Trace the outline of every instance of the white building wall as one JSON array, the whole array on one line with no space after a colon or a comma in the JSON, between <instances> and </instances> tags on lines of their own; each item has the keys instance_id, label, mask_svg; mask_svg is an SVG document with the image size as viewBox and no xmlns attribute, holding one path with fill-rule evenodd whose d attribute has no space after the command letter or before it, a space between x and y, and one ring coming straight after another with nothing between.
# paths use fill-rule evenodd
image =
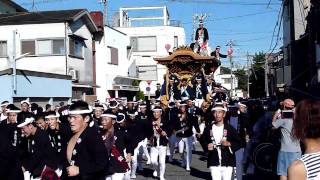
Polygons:
<instances>
[{"instance_id":1,"label":"white building wall","mask_svg":"<svg viewBox=\"0 0 320 180\"><path fill-rule=\"evenodd\" d=\"M113 79L117 76L128 76L128 72L129 62L127 56L127 47L129 44L129 39L126 35L115 30L107 26L106 25L105 29L105 36L98 41L96 41L96 79L97 85L101 88L97 88L97 99L103 102L110 97L107 90L112 90ZM111 64L111 55L109 47L113 47L118 49L118 65Z\"/></svg>"},{"instance_id":2,"label":"white building wall","mask_svg":"<svg viewBox=\"0 0 320 180\"><path fill-rule=\"evenodd\" d=\"M91 33L88 28L82 21L81 19L80 19L75 22L71 24L67 27L67 31L68 35L70 34L74 34L82 37L88 39L84 41L85 45L83 49L83 55L84 59L80 59L76 58L68 57L68 70L72 68L73 69L75 69L79 71L79 82L82 83L92 83L93 81L93 63L92 56L93 58L92 49L92 37ZM67 42L67 46L69 46L69 42L68 44ZM68 48L68 52L69 51L69 47Z\"/></svg>"},{"instance_id":3,"label":"white building wall","mask_svg":"<svg viewBox=\"0 0 320 180\"><path fill-rule=\"evenodd\" d=\"M79 19L78 22L80 23L76 23L67 28L67 34L66 31L65 24L63 23L32 24L16 25L0 26L0 41L7 41L8 57L0 57L0 71L13 67L13 62L14 50L17 58L21 55L21 40L50 39L65 39L65 49L68 54L69 48L69 39L68 35L73 33L79 36L86 38L85 42L86 46L84 49L84 59L78 59L69 57L65 55L42 55L44 56L37 55L24 57L17 61L16 65L17 69L21 69L33 71L67 75L70 68L72 68L79 71L80 76L79 81L81 83L89 83L93 81L92 52L92 35L86 26ZM15 36L15 47L14 44L14 30L17 32Z\"/></svg>"},{"instance_id":4,"label":"white building wall","mask_svg":"<svg viewBox=\"0 0 320 180\"><path fill-rule=\"evenodd\" d=\"M16 25L0 26L0 41L7 41L7 50L8 58L0 58L0 70L4 70L13 67L13 62L14 50L16 53L16 57L19 57L21 54L21 40L27 40L55 38L65 38L64 23L55 23L53 24L40 24L20 25ZM65 56L32 56L28 57L25 57L17 61L17 69L22 69L34 71L53 73L60 74L65 74ZM16 42L14 47L14 33L15 29L17 33L15 36Z\"/></svg>"},{"instance_id":5,"label":"white building wall","mask_svg":"<svg viewBox=\"0 0 320 180\"><path fill-rule=\"evenodd\" d=\"M163 57L168 56L168 52L165 48L166 43L171 45L170 51L172 52L174 47L174 37L177 36L178 38L178 46L185 45L185 33L184 28L180 27L166 26L156 26L154 27L118 27L117 29L122 32L126 34L130 37L152 36L156 36L157 42L157 50L152 52L132 52L132 55L129 61L129 74L132 76L138 76L137 71L137 66L143 66L150 65L148 66L157 65L157 73L157 77L154 77L150 87L151 87L151 94L153 95L156 89L156 85L158 82L162 84L163 82L163 77L166 72L166 67L158 64L154 61L153 57ZM145 80L140 83L140 89L144 91L145 95L147 93L145 90L148 85ZM144 77L137 77L141 79L144 79Z\"/></svg>"}]
</instances>

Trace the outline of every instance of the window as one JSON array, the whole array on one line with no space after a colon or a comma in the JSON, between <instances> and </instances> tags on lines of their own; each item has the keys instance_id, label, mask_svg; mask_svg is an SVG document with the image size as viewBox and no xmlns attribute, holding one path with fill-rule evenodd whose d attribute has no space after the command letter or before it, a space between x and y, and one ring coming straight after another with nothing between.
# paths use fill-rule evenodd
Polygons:
<instances>
[{"instance_id":1,"label":"window","mask_svg":"<svg viewBox=\"0 0 320 180\"><path fill-rule=\"evenodd\" d=\"M65 47L64 40L62 39L55 39L57 40L52 40L52 50L53 54L58 54L62 55L65 54Z\"/></svg>"},{"instance_id":2,"label":"window","mask_svg":"<svg viewBox=\"0 0 320 180\"><path fill-rule=\"evenodd\" d=\"M30 55L64 55L65 51L64 39L49 39L41 40L43 39L39 40L29 40L23 41L21 42L22 50L21 52L22 54L26 53L30 53Z\"/></svg>"},{"instance_id":3,"label":"window","mask_svg":"<svg viewBox=\"0 0 320 180\"><path fill-rule=\"evenodd\" d=\"M21 54L29 53L29 55L35 55L35 41L33 40L25 40L27 41L22 41L21 44Z\"/></svg>"},{"instance_id":4,"label":"window","mask_svg":"<svg viewBox=\"0 0 320 180\"><path fill-rule=\"evenodd\" d=\"M138 52L147 51L157 51L157 41L156 36L147 36L143 37L133 37L131 38L131 42L132 50L135 51L140 51Z\"/></svg>"},{"instance_id":5,"label":"window","mask_svg":"<svg viewBox=\"0 0 320 180\"><path fill-rule=\"evenodd\" d=\"M231 78L223 78L224 85L225 84L231 84Z\"/></svg>"},{"instance_id":6,"label":"window","mask_svg":"<svg viewBox=\"0 0 320 180\"><path fill-rule=\"evenodd\" d=\"M178 36L174 36L174 48L178 48Z\"/></svg>"},{"instance_id":7,"label":"window","mask_svg":"<svg viewBox=\"0 0 320 180\"><path fill-rule=\"evenodd\" d=\"M7 42L5 41L0 41L0 57L6 57L7 55Z\"/></svg>"},{"instance_id":8,"label":"window","mask_svg":"<svg viewBox=\"0 0 320 180\"><path fill-rule=\"evenodd\" d=\"M116 65L118 65L118 49L113 47L110 47L111 60L111 64Z\"/></svg>"},{"instance_id":9,"label":"window","mask_svg":"<svg viewBox=\"0 0 320 180\"><path fill-rule=\"evenodd\" d=\"M76 57L83 58L83 49L84 43L83 41L71 38L70 37L69 44L69 54Z\"/></svg>"},{"instance_id":10,"label":"window","mask_svg":"<svg viewBox=\"0 0 320 180\"><path fill-rule=\"evenodd\" d=\"M37 43L37 54L40 55L46 55L51 54L52 48L51 40L38 40Z\"/></svg>"}]
</instances>

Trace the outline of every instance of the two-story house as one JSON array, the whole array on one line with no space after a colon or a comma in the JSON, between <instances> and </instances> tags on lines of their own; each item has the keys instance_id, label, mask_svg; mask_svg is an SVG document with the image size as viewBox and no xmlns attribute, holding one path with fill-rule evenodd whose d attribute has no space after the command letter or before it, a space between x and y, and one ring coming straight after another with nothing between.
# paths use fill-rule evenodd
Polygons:
<instances>
[{"instance_id":1,"label":"two-story house","mask_svg":"<svg viewBox=\"0 0 320 180\"><path fill-rule=\"evenodd\" d=\"M22 98L30 97L32 101L38 98L49 98L52 102L52 98L64 98L83 99L88 95L94 95L94 89L96 85L94 81L95 77L95 73L93 73L93 53L92 48L94 35L98 30L87 10L81 9L73 10L46 11L38 12L28 12L9 14L0 14L0 73L13 76L19 76L19 72L28 83L33 85L28 89L24 89L24 83L21 84L20 78L14 77L11 84L6 84L8 92L6 96L13 101L17 101ZM61 83L47 83L55 80L56 77L68 81L73 82L65 86ZM37 75L41 76L42 80L36 81ZM32 72L32 79L25 72ZM61 92L59 95L54 92ZM6 97L1 97L1 99L6 99Z\"/></svg>"},{"instance_id":2,"label":"two-story house","mask_svg":"<svg viewBox=\"0 0 320 180\"><path fill-rule=\"evenodd\" d=\"M95 62L96 82L99 87L96 90L97 99L104 103L108 98L126 97L130 98L134 97L139 90L139 86L135 85L134 81L137 81L138 79L134 77L130 77L128 73L129 64L128 53L129 52L128 47L130 43L129 38L126 34L103 23L103 14L100 12L92 12L90 13L96 24L98 28L102 28L104 32L95 38Z\"/></svg>"}]
</instances>

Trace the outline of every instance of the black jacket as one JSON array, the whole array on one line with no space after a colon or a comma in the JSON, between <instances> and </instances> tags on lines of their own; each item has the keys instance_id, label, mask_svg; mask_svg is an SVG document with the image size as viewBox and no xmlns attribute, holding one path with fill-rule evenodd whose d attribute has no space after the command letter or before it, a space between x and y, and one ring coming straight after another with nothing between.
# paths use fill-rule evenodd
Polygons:
<instances>
[{"instance_id":1,"label":"black jacket","mask_svg":"<svg viewBox=\"0 0 320 180\"><path fill-rule=\"evenodd\" d=\"M224 130L228 131L227 132L227 139L231 144L230 149L231 147L231 153L229 147L226 147L222 146L221 149L221 164L219 164L219 159L218 152L216 148L212 151L208 151L208 158L207 165L208 167L213 166L220 166L218 165L224 166L228 166L235 167L236 165L235 153L241 146L240 139L235 129L231 126L225 123L224 126ZM204 130L204 131L201 138L203 138L203 141L206 147L209 144L213 142L213 140L212 133L209 131L212 131L212 126L207 126Z\"/></svg>"},{"instance_id":2,"label":"black jacket","mask_svg":"<svg viewBox=\"0 0 320 180\"><path fill-rule=\"evenodd\" d=\"M209 41L209 37L208 32L206 28L203 28L204 37L203 38L203 42L207 41L208 39ZM200 39L199 38L199 32L201 29L202 28L199 28L196 30L195 39L196 40Z\"/></svg>"},{"instance_id":3,"label":"black jacket","mask_svg":"<svg viewBox=\"0 0 320 180\"><path fill-rule=\"evenodd\" d=\"M52 169L56 169L57 167L57 163L56 154L54 149L50 142L49 137L49 136L46 131L42 130L39 128L37 128L34 136L29 137L28 140L28 147L27 153L22 159L22 163L24 168L30 172L35 177L39 177L45 165L51 168Z\"/></svg>"},{"instance_id":4,"label":"black jacket","mask_svg":"<svg viewBox=\"0 0 320 180\"><path fill-rule=\"evenodd\" d=\"M175 125L174 129L177 137L189 137L193 135L193 126L196 129L197 133L200 133L200 130L197 118L197 116L194 116L188 113L187 112L187 116L185 120L182 120L178 119Z\"/></svg>"},{"instance_id":5,"label":"black jacket","mask_svg":"<svg viewBox=\"0 0 320 180\"><path fill-rule=\"evenodd\" d=\"M200 87L201 94L201 98L204 99L206 99L206 96L208 92L207 89L207 88L206 84L203 80ZM198 99L197 94L197 85L199 84L195 83L193 87L193 95L194 99Z\"/></svg>"},{"instance_id":6,"label":"black jacket","mask_svg":"<svg viewBox=\"0 0 320 180\"><path fill-rule=\"evenodd\" d=\"M238 121L237 128L236 130L241 140L241 146L244 147L246 146L246 135L249 135L251 131L250 129L248 116L246 114L242 113L241 113L236 117L238 117ZM227 114L226 119L228 124L230 124L230 118L231 116Z\"/></svg>"},{"instance_id":7,"label":"black jacket","mask_svg":"<svg viewBox=\"0 0 320 180\"><path fill-rule=\"evenodd\" d=\"M23 180L24 178L23 173L21 167L21 163L19 159L18 151L17 147L13 146L12 143L9 138L10 134L4 127L0 127L0 175L1 179L10 180Z\"/></svg>"},{"instance_id":8,"label":"black jacket","mask_svg":"<svg viewBox=\"0 0 320 180\"><path fill-rule=\"evenodd\" d=\"M67 155L66 157L67 151L66 147L63 151L65 156L63 173L61 179L84 180L90 180L94 179L97 180L104 179L107 171L108 163L108 153L106 148L102 140L102 138L98 133L94 127L87 127L82 133L79 137L72 153L71 162L68 162ZM79 167L79 175L74 177L68 177L66 170L66 168L70 166L72 161L74 165Z\"/></svg>"},{"instance_id":9,"label":"black jacket","mask_svg":"<svg viewBox=\"0 0 320 180\"><path fill-rule=\"evenodd\" d=\"M181 94L181 98L186 97L187 97L192 100L194 99L194 95L193 90L191 86L187 86L186 88L186 92L181 92L180 90ZM181 91L181 88L180 89Z\"/></svg>"},{"instance_id":10,"label":"black jacket","mask_svg":"<svg viewBox=\"0 0 320 180\"><path fill-rule=\"evenodd\" d=\"M59 126L59 130L53 130L49 129L47 130L49 134L50 141L54 148L57 156L58 164L61 165L63 164L64 158L64 154L63 149L66 149L67 144L69 140L72 136L72 132L71 131L70 126L64 123L60 123Z\"/></svg>"},{"instance_id":11,"label":"black jacket","mask_svg":"<svg viewBox=\"0 0 320 180\"><path fill-rule=\"evenodd\" d=\"M160 127L162 130L166 132L167 136L164 136L160 135L159 145L162 146L167 146L168 142L168 137L172 134L173 128L172 124L167 121L166 118L162 117L161 120ZM153 131L154 131L153 135L150 140L151 140L151 145L153 146L157 146L157 139L155 135L156 133L158 136L158 131L157 133L155 129L153 126Z\"/></svg>"}]
</instances>

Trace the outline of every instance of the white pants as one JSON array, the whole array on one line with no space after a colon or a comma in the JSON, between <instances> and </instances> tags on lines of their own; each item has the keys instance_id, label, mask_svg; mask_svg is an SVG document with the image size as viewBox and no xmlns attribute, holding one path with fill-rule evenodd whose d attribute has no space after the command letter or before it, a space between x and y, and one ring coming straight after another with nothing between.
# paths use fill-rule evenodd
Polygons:
<instances>
[{"instance_id":1,"label":"white pants","mask_svg":"<svg viewBox=\"0 0 320 180\"><path fill-rule=\"evenodd\" d=\"M211 166L209 167L210 169L212 180L231 180L233 171L233 167L217 166Z\"/></svg>"},{"instance_id":2,"label":"white pants","mask_svg":"<svg viewBox=\"0 0 320 180\"><path fill-rule=\"evenodd\" d=\"M196 106L200 108L201 108L202 102L203 104L204 99L195 99L195 106Z\"/></svg>"},{"instance_id":3,"label":"white pants","mask_svg":"<svg viewBox=\"0 0 320 180\"><path fill-rule=\"evenodd\" d=\"M147 147L147 138L145 138L145 139L138 143L137 147L135 148L131 164L132 166L131 171L131 175L135 175L136 174L136 170L139 165L140 168L141 164L139 163L139 159L143 159L141 158L143 153L144 153L148 160L149 162L150 160L150 158L149 153Z\"/></svg>"},{"instance_id":4,"label":"white pants","mask_svg":"<svg viewBox=\"0 0 320 180\"><path fill-rule=\"evenodd\" d=\"M151 147L150 158L151 156L151 164L153 168L153 170L157 171L157 173L160 177L160 179L164 179L165 169L166 151L167 146L158 146L156 147Z\"/></svg>"},{"instance_id":5,"label":"white pants","mask_svg":"<svg viewBox=\"0 0 320 180\"><path fill-rule=\"evenodd\" d=\"M115 174L106 177L106 180L124 180L125 174L126 173L113 173Z\"/></svg>"},{"instance_id":6,"label":"white pants","mask_svg":"<svg viewBox=\"0 0 320 180\"><path fill-rule=\"evenodd\" d=\"M171 161L172 159L174 154L174 150L176 146L177 140L177 138L175 134L172 134L169 138L169 143L170 157Z\"/></svg>"},{"instance_id":7,"label":"white pants","mask_svg":"<svg viewBox=\"0 0 320 180\"><path fill-rule=\"evenodd\" d=\"M191 160L192 158L192 150L193 140L193 136L189 136L191 137L179 138L178 136L177 140L178 139L179 152L181 155L183 165L184 164L185 164L187 169L190 169ZM184 150L185 148L185 152Z\"/></svg>"}]
</instances>

